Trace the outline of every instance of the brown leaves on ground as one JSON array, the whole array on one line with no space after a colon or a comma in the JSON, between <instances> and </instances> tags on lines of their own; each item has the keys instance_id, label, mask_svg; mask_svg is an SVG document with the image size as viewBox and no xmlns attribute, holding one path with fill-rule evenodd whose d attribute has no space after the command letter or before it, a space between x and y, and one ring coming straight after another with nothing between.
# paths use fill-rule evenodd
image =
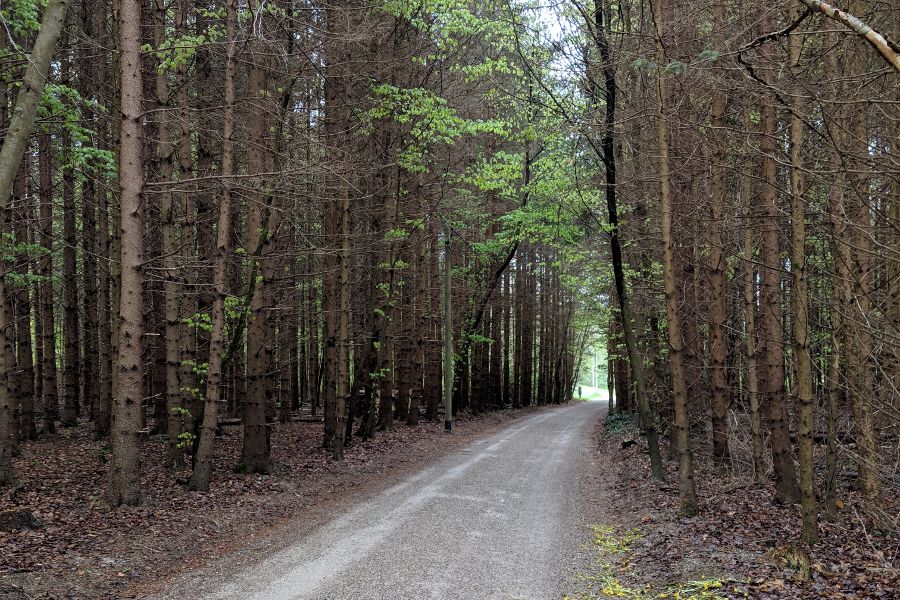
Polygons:
<instances>
[{"instance_id":1,"label":"brown leaves on ground","mask_svg":"<svg viewBox=\"0 0 900 600\"><path fill-rule=\"evenodd\" d=\"M443 424L423 422L413 429L402 424L365 442L355 439L343 462L337 463L321 447L321 423L293 423L275 426L272 436L273 476L250 476L233 473L241 448L241 427L224 427L225 435L218 438L210 493L188 492L184 485L190 470L170 471L163 468L166 440L157 437L144 444L142 483L145 501L141 507L109 509L103 499L107 474L108 443L93 440L91 425L84 424L24 445L16 464L20 485L0 493L0 511L27 507L40 523L36 529L0 533L0 590L8 590L9 597L36 598L119 598L135 596L138 585L161 581L265 534L276 524L313 512L320 521L328 517L326 504L382 483L406 466L434 457L511 418L514 413L492 413L482 418L461 418L452 436L443 436ZM313 511L319 505L325 510Z\"/></svg>"},{"instance_id":2,"label":"brown leaves on ground","mask_svg":"<svg viewBox=\"0 0 900 600\"><path fill-rule=\"evenodd\" d=\"M715 593L724 597L774 599L821 599L896 598L900 583L900 539L890 534L874 531L859 517L861 500L855 490L841 489L843 507L835 521L820 523L820 543L811 548L800 543L800 506L781 507L774 504L772 486L759 487L749 477L722 476L722 469L715 469L700 451L695 462L695 475L701 515L690 519L678 516L677 472L672 461L667 466L667 485L651 480L646 442L623 448L623 440L638 438L633 428L611 434L598 432L598 451L602 475L613 492L609 512L620 528L637 530L639 536L626 559L619 561L617 576L632 589L657 589L683 581L715 578L725 585ZM897 514L898 498L888 498L888 512Z\"/></svg>"}]
</instances>

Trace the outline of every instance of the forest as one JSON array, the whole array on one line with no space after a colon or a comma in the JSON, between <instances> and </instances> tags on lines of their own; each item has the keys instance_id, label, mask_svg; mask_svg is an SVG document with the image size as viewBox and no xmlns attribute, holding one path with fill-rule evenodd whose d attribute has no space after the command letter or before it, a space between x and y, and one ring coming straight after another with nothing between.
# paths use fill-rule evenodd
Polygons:
<instances>
[{"instance_id":1,"label":"forest","mask_svg":"<svg viewBox=\"0 0 900 600\"><path fill-rule=\"evenodd\" d=\"M897 585L900 562L900 7L892 0L781 0L757 3L714 0L3 0L0 7L0 545L0 577L40 570L61 545L86 543L96 512L126 520L171 500L187 512L200 500L273 481L303 461L318 486L388 447L399 456L427 454L419 442L495 419L582 401L581 381L608 387L610 423L629 423L647 482L671 491L680 519L709 513L709 482L743 481L791 519L779 541L810 549L834 539L836 522L879 556L879 590Z\"/></svg>"}]
</instances>

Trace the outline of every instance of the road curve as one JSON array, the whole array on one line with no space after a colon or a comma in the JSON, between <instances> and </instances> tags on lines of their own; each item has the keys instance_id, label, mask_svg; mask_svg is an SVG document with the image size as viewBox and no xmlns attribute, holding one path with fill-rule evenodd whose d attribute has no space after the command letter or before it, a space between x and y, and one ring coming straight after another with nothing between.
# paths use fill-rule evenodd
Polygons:
<instances>
[{"instance_id":1,"label":"road curve","mask_svg":"<svg viewBox=\"0 0 900 600\"><path fill-rule=\"evenodd\" d=\"M299 541L248 568L198 580L163 598L184 598L185 587L205 600L419 600L423 599L486 600L548 600L561 598L577 532L570 531L578 506L576 481L592 427L606 407L601 403L581 403L533 414L442 459L387 490L361 501Z\"/></svg>"}]
</instances>

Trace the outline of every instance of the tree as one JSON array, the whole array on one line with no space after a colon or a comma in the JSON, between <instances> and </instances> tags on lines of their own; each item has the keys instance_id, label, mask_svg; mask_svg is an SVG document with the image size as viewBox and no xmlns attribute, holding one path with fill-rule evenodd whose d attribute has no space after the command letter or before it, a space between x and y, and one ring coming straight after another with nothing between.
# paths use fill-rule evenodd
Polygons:
<instances>
[{"instance_id":1,"label":"tree","mask_svg":"<svg viewBox=\"0 0 900 600\"><path fill-rule=\"evenodd\" d=\"M13 187L33 127L39 101L47 78L53 51L62 29L68 5L67 0L51 0L45 9L40 30L35 40L23 78L23 84L18 93L9 126L0 151L0 213L6 212ZM15 479L12 464L12 448L17 434L13 418L13 400L9 393L9 385L13 371L12 357L7 350L11 318L6 287L0 275L0 346L3 356L0 360L0 485L7 485Z\"/></svg>"},{"instance_id":2,"label":"tree","mask_svg":"<svg viewBox=\"0 0 900 600\"><path fill-rule=\"evenodd\" d=\"M771 91L772 79L771 72L775 64L774 49L769 45L764 45L760 53L765 62L763 80L769 89L761 95L761 126L759 142L762 183L756 216L762 230L760 245L760 300L759 315L761 340L759 367L760 404L765 410L770 431L770 439L776 482L776 500L783 504L791 504L799 498L793 454L788 431L788 411L783 364L784 350L782 322L781 279L783 268L780 255L780 243L777 201L778 186L775 153L777 119L775 95ZM769 32L774 28L771 12L764 9L760 22L761 32Z\"/></svg>"},{"instance_id":3,"label":"tree","mask_svg":"<svg viewBox=\"0 0 900 600\"><path fill-rule=\"evenodd\" d=\"M800 116L802 111L799 86L795 86L790 125L791 193L791 273L793 277L793 317L794 357L796 365L797 425L799 444L798 452L800 497L803 517L803 539L810 544L815 543L818 537L813 447L813 385L808 324L808 282L806 248L806 183L803 160L804 127ZM795 81L800 77L803 37L793 35L789 41L789 64ZM791 11L791 20L796 21L801 14L795 6Z\"/></svg>"},{"instance_id":4,"label":"tree","mask_svg":"<svg viewBox=\"0 0 900 600\"><path fill-rule=\"evenodd\" d=\"M229 0L226 4L226 60L224 88L225 111L223 117L222 173L223 185L219 208L213 283L215 293L213 302L210 338L210 358L207 371L202 422L198 447L189 484L191 490L208 491L210 483L215 435L218 424L219 407L222 401L222 376L224 368L234 350L225 346L226 324L227 274L230 240L231 208L233 188L236 97L236 78L237 12L235 0Z\"/></svg>"},{"instance_id":5,"label":"tree","mask_svg":"<svg viewBox=\"0 0 900 600\"><path fill-rule=\"evenodd\" d=\"M141 462L138 432L142 423L142 338L144 331L143 305L144 233L142 198L144 179L142 156L142 118L143 114L140 51L141 4L135 0L122 0L120 4L119 25L119 61L121 94L120 101L121 116L119 150L119 197L121 244L120 304L119 309L118 350L116 358L117 378L113 396L111 436L112 458L107 498L112 505L135 505L141 503Z\"/></svg>"},{"instance_id":6,"label":"tree","mask_svg":"<svg viewBox=\"0 0 900 600\"><path fill-rule=\"evenodd\" d=\"M661 66L667 63L661 27L668 9L664 0L657 0L654 4L654 17L656 25L657 91L658 112L656 116L659 151L659 170L661 229L661 239L663 247L663 271L671 378L676 448L678 463L680 510L685 516L694 516L699 511L693 478L693 459L690 447L687 396L683 359L684 343L680 326L679 303L676 281L674 242L672 230L673 208L671 189L669 157L669 134L665 111L668 96L667 79Z\"/></svg>"},{"instance_id":7,"label":"tree","mask_svg":"<svg viewBox=\"0 0 900 600\"><path fill-rule=\"evenodd\" d=\"M726 276L727 267L724 249L725 239L723 230L725 214L726 190L726 161L727 145L725 137L727 95L723 89L715 94L711 104L710 131L714 146L711 156L710 209L708 230L709 268L710 374L712 439L714 460L722 467L729 461L728 433L728 417L730 398L727 387L726 363L727 357L726 331L727 319ZM725 1L717 0L713 5L714 44L719 52L724 51L725 32Z\"/></svg>"}]
</instances>

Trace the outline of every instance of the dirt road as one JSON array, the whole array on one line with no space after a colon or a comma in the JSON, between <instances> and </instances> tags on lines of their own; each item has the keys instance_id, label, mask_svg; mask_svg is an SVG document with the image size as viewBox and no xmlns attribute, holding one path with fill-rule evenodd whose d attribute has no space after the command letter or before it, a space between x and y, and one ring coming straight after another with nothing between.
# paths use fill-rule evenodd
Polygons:
<instances>
[{"instance_id":1,"label":"dirt road","mask_svg":"<svg viewBox=\"0 0 900 600\"><path fill-rule=\"evenodd\" d=\"M579 498L576 489L589 434L606 407L601 403L581 403L529 416L492 435L476 441L379 494L361 500L315 530L255 564L231 564L227 559L183 579L158 599L199 598L207 600L399 600L407 599L546 600L561 598L574 549Z\"/></svg>"}]
</instances>

